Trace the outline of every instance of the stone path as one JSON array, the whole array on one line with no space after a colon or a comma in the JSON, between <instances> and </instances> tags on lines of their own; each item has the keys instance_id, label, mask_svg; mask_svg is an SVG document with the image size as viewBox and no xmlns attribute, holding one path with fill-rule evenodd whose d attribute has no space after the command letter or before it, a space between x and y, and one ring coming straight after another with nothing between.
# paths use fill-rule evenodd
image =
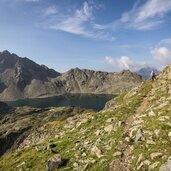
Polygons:
<instances>
[{"instance_id":1,"label":"stone path","mask_svg":"<svg viewBox=\"0 0 171 171\"><path fill-rule=\"evenodd\" d=\"M147 106L148 106L148 102L146 96L143 100L143 101L140 106L139 106L135 112L126 119L124 128L123 133L123 137L122 139L116 148L116 152L117 151L121 152L121 156L118 156L118 158L114 160L110 166L110 167L109 171L130 171L129 169L128 162L131 158L131 154L130 147L128 144L129 143L122 143L126 140L124 139L126 135L129 135L129 130L136 117L146 110Z\"/></svg>"}]
</instances>

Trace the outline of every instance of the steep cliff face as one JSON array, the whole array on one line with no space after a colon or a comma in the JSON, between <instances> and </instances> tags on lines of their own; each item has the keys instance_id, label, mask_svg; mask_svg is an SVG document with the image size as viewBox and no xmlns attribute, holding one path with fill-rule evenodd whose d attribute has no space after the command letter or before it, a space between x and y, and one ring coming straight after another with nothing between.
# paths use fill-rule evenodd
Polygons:
<instances>
[{"instance_id":1,"label":"steep cliff face","mask_svg":"<svg viewBox=\"0 0 171 171\"><path fill-rule=\"evenodd\" d=\"M0 100L13 100L25 98L32 98L53 96L68 93L107 93L118 94L123 91L128 90L140 84L142 80L141 77L136 74L129 71L124 71L120 73L112 73L102 72L98 71L98 72L90 70L81 70L77 68L69 70L67 73L61 74L43 65L39 65L32 61L27 58L21 58L14 54L9 53L8 51L0 52Z\"/></svg>"},{"instance_id":2,"label":"steep cliff face","mask_svg":"<svg viewBox=\"0 0 171 171\"><path fill-rule=\"evenodd\" d=\"M65 87L68 92L75 93L105 93L118 94L124 91L129 90L142 82L142 80L141 76L140 76L135 73L130 72L129 70L125 70L120 73L111 73L98 71L88 70L80 70L79 68L75 68L70 70L59 77L61 81L66 83Z\"/></svg>"},{"instance_id":3,"label":"steep cliff face","mask_svg":"<svg viewBox=\"0 0 171 171\"><path fill-rule=\"evenodd\" d=\"M50 78L55 78L60 75L60 74L53 70L43 66L41 66L32 61L27 58L21 58L14 54L9 53L8 51L3 51L5 52L0 53L0 99L3 100L13 100L21 98L30 97L34 96L35 91L39 91L38 87L40 88L40 92L35 94L42 94L41 89L45 89L46 81L47 83ZM30 92L30 88L31 90L33 86L36 89L32 92Z\"/></svg>"},{"instance_id":4,"label":"steep cliff face","mask_svg":"<svg viewBox=\"0 0 171 171\"><path fill-rule=\"evenodd\" d=\"M31 131L18 146L18 150L14 150L0 158L0 168L2 171L11 170L15 168L25 170L41 170L43 171L50 167L49 162L55 161L53 167L59 170L109 170L113 171L120 170L148 170L157 171L155 170L165 171L171 169L171 148L170 150L171 139L171 65L170 67L165 68L162 73L158 75L154 81L148 80L130 91L121 95L107 103L106 108L99 112L89 111L85 113L77 110L76 115L69 115L70 111L65 112L71 117L67 117L60 121L52 115L51 119L47 119L48 113L58 111L58 108L54 108L41 115L41 111L38 112L40 115L39 121L46 121ZM21 114L22 118L25 112L21 110ZM37 117L34 121L38 119Z\"/></svg>"}]
</instances>

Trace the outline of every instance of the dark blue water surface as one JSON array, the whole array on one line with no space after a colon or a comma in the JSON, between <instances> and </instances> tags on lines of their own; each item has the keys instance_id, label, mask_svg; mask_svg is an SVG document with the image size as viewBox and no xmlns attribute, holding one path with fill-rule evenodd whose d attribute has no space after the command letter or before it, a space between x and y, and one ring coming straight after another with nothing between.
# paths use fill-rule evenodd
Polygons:
<instances>
[{"instance_id":1,"label":"dark blue water surface","mask_svg":"<svg viewBox=\"0 0 171 171\"><path fill-rule=\"evenodd\" d=\"M64 95L58 96L46 98L27 99L24 99L11 102L6 102L11 106L16 107L29 106L39 108L53 107L72 106L78 106L84 108L97 110L98 111L104 108L106 102L110 100L115 97L114 95L102 94L97 95L93 94L66 94Z\"/></svg>"}]
</instances>

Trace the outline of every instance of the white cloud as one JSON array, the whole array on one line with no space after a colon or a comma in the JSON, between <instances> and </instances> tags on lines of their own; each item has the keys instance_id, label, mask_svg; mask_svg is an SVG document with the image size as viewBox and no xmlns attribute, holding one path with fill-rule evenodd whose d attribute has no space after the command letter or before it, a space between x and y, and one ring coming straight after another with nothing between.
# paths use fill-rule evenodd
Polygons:
<instances>
[{"instance_id":1,"label":"white cloud","mask_svg":"<svg viewBox=\"0 0 171 171\"><path fill-rule=\"evenodd\" d=\"M160 64L159 65L165 66L171 64L171 51L165 47L162 47L158 48L153 48L155 49L151 50L151 53L156 61Z\"/></svg>"},{"instance_id":2,"label":"white cloud","mask_svg":"<svg viewBox=\"0 0 171 171\"><path fill-rule=\"evenodd\" d=\"M48 22L48 26L49 28L63 31L74 34L80 35L86 37L97 39L110 40L115 40L115 38L108 33L100 30L93 27L94 23L94 17L93 13L95 8L96 8L93 3L89 3L86 1L85 1L80 9L76 9L73 13L73 14L68 15L56 16L56 18L54 19L52 18L53 21L50 25ZM54 8L53 11L51 8L50 12L48 9L48 13L51 12L55 12Z\"/></svg>"},{"instance_id":3,"label":"white cloud","mask_svg":"<svg viewBox=\"0 0 171 171\"><path fill-rule=\"evenodd\" d=\"M164 22L164 19L163 19L166 13L167 14L171 9L171 1L169 0L148 0L145 4L141 6L137 6L137 5L130 11L122 15L121 21L126 22L128 22L128 26L135 29L140 30L146 30L151 29L158 26L159 25Z\"/></svg>"},{"instance_id":4,"label":"white cloud","mask_svg":"<svg viewBox=\"0 0 171 171\"><path fill-rule=\"evenodd\" d=\"M139 30L150 30L155 28L162 24L165 20L164 18L167 13L171 11L171 0L149 0L145 3L140 5L140 1L137 1L137 2L130 11L123 13L120 19L114 21L114 22L106 24L107 25L96 25L94 26L102 29L106 29L106 28L110 29L114 29L125 28Z\"/></svg>"},{"instance_id":5,"label":"white cloud","mask_svg":"<svg viewBox=\"0 0 171 171\"><path fill-rule=\"evenodd\" d=\"M52 15L57 13L58 11L56 7L54 6L50 6L44 11L45 15Z\"/></svg>"},{"instance_id":6,"label":"white cloud","mask_svg":"<svg viewBox=\"0 0 171 171\"><path fill-rule=\"evenodd\" d=\"M136 71L145 66L146 66L146 63L142 62L137 62L132 60L130 57L126 56L122 56L119 58L113 58L109 56L106 56L105 59L105 61L107 64L112 66L114 70L119 70L128 69L132 71Z\"/></svg>"},{"instance_id":7,"label":"white cloud","mask_svg":"<svg viewBox=\"0 0 171 171\"><path fill-rule=\"evenodd\" d=\"M84 26L83 24L88 21L92 19L92 7L87 4L89 3L85 2L84 2L83 6L80 10L76 10L73 16L66 17L64 20L50 27L58 30L60 30L76 34L81 34L86 35L90 34L86 31L85 32Z\"/></svg>"},{"instance_id":8,"label":"white cloud","mask_svg":"<svg viewBox=\"0 0 171 171\"><path fill-rule=\"evenodd\" d=\"M164 39L159 42L159 45L170 45L171 43L171 38L167 38L169 39Z\"/></svg>"}]
</instances>

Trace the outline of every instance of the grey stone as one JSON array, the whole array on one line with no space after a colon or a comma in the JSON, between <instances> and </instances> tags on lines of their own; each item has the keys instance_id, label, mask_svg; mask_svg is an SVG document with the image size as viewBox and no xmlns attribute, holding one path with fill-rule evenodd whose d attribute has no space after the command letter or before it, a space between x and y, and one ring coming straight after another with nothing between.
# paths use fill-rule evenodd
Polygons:
<instances>
[{"instance_id":1,"label":"grey stone","mask_svg":"<svg viewBox=\"0 0 171 171\"><path fill-rule=\"evenodd\" d=\"M142 152L139 156L137 161L136 164L137 166L144 158L143 153L142 155Z\"/></svg>"},{"instance_id":2,"label":"grey stone","mask_svg":"<svg viewBox=\"0 0 171 171\"><path fill-rule=\"evenodd\" d=\"M159 152L154 152L156 153L151 153L150 156L152 160L159 157L162 157L163 153Z\"/></svg>"},{"instance_id":3,"label":"grey stone","mask_svg":"<svg viewBox=\"0 0 171 171\"><path fill-rule=\"evenodd\" d=\"M123 154L119 151L115 152L113 155L114 157L121 156Z\"/></svg>"},{"instance_id":4,"label":"grey stone","mask_svg":"<svg viewBox=\"0 0 171 171\"><path fill-rule=\"evenodd\" d=\"M110 133L113 129L113 124L112 124L105 126L104 131L105 129L105 131Z\"/></svg>"},{"instance_id":5,"label":"grey stone","mask_svg":"<svg viewBox=\"0 0 171 171\"><path fill-rule=\"evenodd\" d=\"M165 163L160 167L159 171L171 171L171 156L166 163Z\"/></svg>"},{"instance_id":6,"label":"grey stone","mask_svg":"<svg viewBox=\"0 0 171 171\"><path fill-rule=\"evenodd\" d=\"M145 140L142 129L138 129L138 130L135 137L135 142L142 141L144 141Z\"/></svg>"},{"instance_id":7,"label":"grey stone","mask_svg":"<svg viewBox=\"0 0 171 171\"><path fill-rule=\"evenodd\" d=\"M102 152L99 148L95 146L95 148L94 146L91 150L91 152L97 156L99 158L101 158L102 154Z\"/></svg>"},{"instance_id":8,"label":"grey stone","mask_svg":"<svg viewBox=\"0 0 171 171\"><path fill-rule=\"evenodd\" d=\"M149 166L149 171L152 170L154 170L160 163L161 162L156 162L152 164Z\"/></svg>"},{"instance_id":9,"label":"grey stone","mask_svg":"<svg viewBox=\"0 0 171 171\"><path fill-rule=\"evenodd\" d=\"M48 171L52 171L57 168L59 168L59 167L62 163L62 159L60 154L55 154L54 156L49 159L47 163L47 167Z\"/></svg>"}]
</instances>

